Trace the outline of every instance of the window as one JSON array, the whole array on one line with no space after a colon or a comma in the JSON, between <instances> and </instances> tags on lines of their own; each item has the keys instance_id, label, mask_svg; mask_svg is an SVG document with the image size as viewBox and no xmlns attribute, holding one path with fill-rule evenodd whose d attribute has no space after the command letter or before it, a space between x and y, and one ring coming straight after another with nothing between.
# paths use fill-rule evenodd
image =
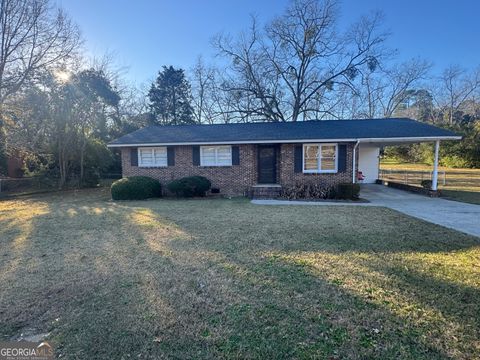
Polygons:
<instances>
[{"instance_id":1,"label":"window","mask_svg":"<svg viewBox=\"0 0 480 360\"><path fill-rule=\"evenodd\" d=\"M337 144L305 144L303 148L303 173L337 173Z\"/></svg>"},{"instance_id":2,"label":"window","mask_svg":"<svg viewBox=\"0 0 480 360\"><path fill-rule=\"evenodd\" d=\"M167 158L167 147L157 147L153 148L138 148L138 163L140 167L163 167L168 165Z\"/></svg>"},{"instance_id":3,"label":"window","mask_svg":"<svg viewBox=\"0 0 480 360\"><path fill-rule=\"evenodd\" d=\"M200 149L200 166L232 166L232 150L231 146L201 146Z\"/></svg>"}]
</instances>

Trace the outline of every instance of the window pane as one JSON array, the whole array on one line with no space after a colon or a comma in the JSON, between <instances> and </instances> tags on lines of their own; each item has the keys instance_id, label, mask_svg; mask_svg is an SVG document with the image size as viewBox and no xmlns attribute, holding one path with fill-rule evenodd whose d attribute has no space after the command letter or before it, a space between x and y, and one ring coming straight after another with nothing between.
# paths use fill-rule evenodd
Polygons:
<instances>
[{"instance_id":1,"label":"window pane","mask_svg":"<svg viewBox=\"0 0 480 360\"><path fill-rule=\"evenodd\" d=\"M310 145L304 147L304 169L307 170L318 170L318 155L319 147L314 145L314 146Z\"/></svg>"},{"instance_id":2,"label":"window pane","mask_svg":"<svg viewBox=\"0 0 480 360\"><path fill-rule=\"evenodd\" d=\"M149 166L153 165L153 158L151 149L140 149L140 165Z\"/></svg>"},{"instance_id":3,"label":"window pane","mask_svg":"<svg viewBox=\"0 0 480 360\"><path fill-rule=\"evenodd\" d=\"M154 151L154 162L155 166L166 166L167 164L167 152L165 147L160 147L162 148L155 148Z\"/></svg>"},{"instance_id":4,"label":"window pane","mask_svg":"<svg viewBox=\"0 0 480 360\"><path fill-rule=\"evenodd\" d=\"M321 170L335 170L335 158L322 158L321 161Z\"/></svg>"},{"instance_id":5,"label":"window pane","mask_svg":"<svg viewBox=\"0 0 480 360\"><path fill-rule=\"evenodd\" d=\"M217 150L217 165L227 166L231 165L231 148L229 147L218 147Z\"/></svg>"},{"instance_id":6,"label":"window pane","mask_svg":"<svg viewBox=\"0 0 480 360\"><path fill-rule=\"evenodd\" d=\"M201 164L204 166L214 166L215 164L215 147L202 147L201 150Z\"/></svg>"},{"instance_id":7,"label":"window pane","mask_svg":"<svg viewBox=\"0 0 480 360\"><path fill-rule=\"evenodd\" d=\"M327 157L334 158L335 156L336 150L336 146L334 145L323 145L321 150L322 152L322 157Z\"/></svg>"}]
</instances>

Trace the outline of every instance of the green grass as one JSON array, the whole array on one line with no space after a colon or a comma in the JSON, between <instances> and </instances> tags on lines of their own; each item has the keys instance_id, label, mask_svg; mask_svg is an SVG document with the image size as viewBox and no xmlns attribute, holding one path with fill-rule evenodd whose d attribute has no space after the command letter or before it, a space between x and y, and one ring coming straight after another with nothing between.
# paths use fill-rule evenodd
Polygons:
<instances>
[{"instance_id":1,"label":"green grass","mask_svg":"<svg viewBox=\"0 0 480 360\"><path fill-rule=\"evenodd\" d=\"M480 192L473 191L469 191L449 190L443 189L442 192L442 197L453 200L463 202L469 203L476 204L480 205Z\"/></svg>"},{"instance_id":2,"label":"green grass","mask_svg":"<svg viewBox=\"0 0 480 360\"><path fill-rule=\"evenodd\" d=\"M471 359L480 358L480 240L382 208L364 207L273 207L253 205L244 199L224 200L157 200L113 203L104 189L45 195L0 201L0 340L15 338L26 330L49 334L57 355L67 359L141 358L187 358L408 359Z\"/></svg>"}]
</instances>

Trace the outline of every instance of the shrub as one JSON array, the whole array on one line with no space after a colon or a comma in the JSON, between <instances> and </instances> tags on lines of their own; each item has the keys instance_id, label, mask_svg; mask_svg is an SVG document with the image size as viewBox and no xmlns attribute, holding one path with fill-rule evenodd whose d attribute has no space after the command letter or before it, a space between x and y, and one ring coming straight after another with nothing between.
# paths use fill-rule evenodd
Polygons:
<instances>
[{"instance_id":1,"label":"shrub","mask_svg":"<svg viewBox=\"0 0 480 360\"><path fill-rule=\"evenodd\" d=\"M112 199L117 200L139 200L161 196L161 184L156 180L152 178L143 176L135 176L121 179L114 182L111 187L111 191Z\"/></svg>"},{"instance_id":2,"label":"shrub","mask_svg":"<svg viewBox=\"0 0 480 360\"><path fill-rule=\"evenodd\" d=\"M335 198L335 189L332 187L327 187L321 184L311 183L313 184L300 184L302 183L283 187L281 197L291 200L300 199L331 199Z\"/></svg>"},{"instance_id":3,"label":"shrub","mask_svg":"<svg viewBox=\"0 0 480 360\"><path fill-rule=\"evenodd\" d=\"M211 187L211 182L207 178L200 176L191 176L171 181L167 186L168 190L178 196L187 197L201 196L205 196L205 194Z\"/></svg>"},{"instance_id":4,"label":"shrub","mask_svg":"<svg viewBox=\"0 0 480 360\"><path fill-rule=\"evenodd\" d=\"M421 186L425 189L430 190L432 187L432 181L430 180L422 180L421 182Z\"/></svg>"},{"instance_id":5,"label":"shrub","mask_svg":"<svg viewBox=\"0 0 480 360\"><path fill-rule=\"evenodd\" d=\"M360 189L360 185L358 184L346 183L342 183L337 186L337 198L342 199L348 199L352 200L360 198L359 197Z\"/></svg>"},{"instance_id":6,"label":"shrub","mask_svg":"<svg viewBox=\"0 0 480 360\"><path fill-rule=\"evenodd\" d=\"M465 168L469 167L469 161L460 157L461 156L455 155L449 155L442 157L440 160L440 164L443 166L451 168Z\"/></svg>"}]
</instances>

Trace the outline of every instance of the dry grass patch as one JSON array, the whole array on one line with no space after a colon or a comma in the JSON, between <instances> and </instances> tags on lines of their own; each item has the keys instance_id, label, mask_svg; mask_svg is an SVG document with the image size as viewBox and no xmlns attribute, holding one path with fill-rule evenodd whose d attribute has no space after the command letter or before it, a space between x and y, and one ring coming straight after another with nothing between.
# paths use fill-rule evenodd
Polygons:
<instances>
[{"instance_id":1,"label":"dry grass patch","mask_svg":"<svg viewBox=\"0 0 480 360\"><path fill-rule=\"evenodd\" d=\"M159 200L112 203L104 191L83 191L0 202L0 318L2 339L15 338L26 328L47 334L63 358L299 358L468 359L480 357L480 266L480 243L479 239L408 217L387 209L355 207L265 207L252 205L247 200ZM19 238L23 239L21 248L14 245Z\"/></svg>"}]
</instances>

